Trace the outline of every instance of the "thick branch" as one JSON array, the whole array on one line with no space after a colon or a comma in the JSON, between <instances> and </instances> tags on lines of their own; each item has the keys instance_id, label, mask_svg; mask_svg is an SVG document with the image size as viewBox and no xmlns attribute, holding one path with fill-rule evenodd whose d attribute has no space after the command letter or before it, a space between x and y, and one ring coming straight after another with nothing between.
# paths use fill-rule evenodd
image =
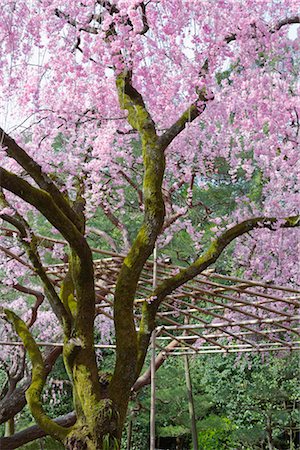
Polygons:
<instances>
[{"instance_id":1,"label":"thick branch","mask_svg":"<svg viewBox=\"0 0 300 450\"><path fill-rule=\"evenodd\" d=\"M114 308L114 316L116 335L116 363L115 370L110 387L113 400L120 405L122 423L127 407L128 395L137 375L138 346L133 313L133 303L138 281L143 267L153 250L156 239L162 227L165 213L164 203L162 193L162 184L165 167L165 160L164 153L159 145L155 125L147 109L140 93L132 86L130 73L126 72L118 76L116 81L121 109L128 110L128 121L131 126L138 131L141 138L144 168L143 192L144 212L144 221L132 246L122 265L116 285ZM147 327L143 332L149 334Z\"/></svg>"},{"instance_id":2,"label":"thick branch","mask_svg":"<svg viewBox=\"0 0 300 450\"><path fill-rule=\"evenodd\" d=\"M300 23L300 16L292 16L294 17L290 17L283 19L280 21L274 26L269 28L270 33L275 33L275 32L280 30L283 27L287 25L298 24ZM232 33L225 38L225 42L229 44L231 42L236 40L237 39L237 35L236 33ZM254 33L251 37L254 38L256 37Z\"/></svg>"},{"instance_id":3,"label":"thick branch","mask_svg":"<svg viewBox=\"0 0 300 450\"><path fill-rule=\"evenodd\" d=\"M192 122L198 117L202 114L206 106L205 102L209 100L204 96L201 98L202 104L198 106L197 102L193 103L181 116L159 139L159 142L162 149L165 150L176 137L183 131L187 124Z\"/></svg>"},{"instance_id":4,"label":"thick branch","mask_svg":"<svg viewBox=\"0 0 300 450\"><path fill-rule=\"evenodd\" d=\"M146 6L144 2L140 2L142 3L139 5L141 9L142 19L143 25L143 29L138 33L142 35L146 34L149 29L149 24L147 19L146 10Z\"/></svg>"},{"instance_id":5,"label":"thick branch","mask_svg":"<svg viewBox=\"0 0 300 450\"><path fill-rule=\"evenodd\" d=\"M12 158L29 174L39 187L48 193L56 204L71 221L80 229L81 225L80 221L76 214L72 209L67 201L53 182L42 170L41 166L32 159L13 139L0 128L0 140L1 144L8 156Z\"/></svg>"},{"instance_id":6,"label":"thick branch","mask_svg":"<svg viewBox=\"0 0 300 450\"><path fill-rule=\"evenodd\" d=\"M83 236L74 224L55 203L49 193L33 186L18 176L0 167L0 186L5 189L13 193L25 201L33 206L44 215L45 218L63 235L70 245L76 252L80 256L85 256L87 249L87 245Z\"/></svg>"},{"instance_id":7,"label":"thick branch","mask_svg":"<svg viewBox=\"0 0 300 450\"><path fill-rule=\"evenodd\" d=\"M26 403L25 393L30 385L31 381L29 376L18 385L10 395L6 394L4 398L0 400L0 424L4 423L21 411L24 407ZM44 360L45 370L47 375L50 373L55 362L60 354L62 349L59 347L55 347L47 351L44 356Z\"/></svg>"},{"instance_id":8,"label":"thick branch","mask_svg":"<svg viewBox=\"0 0 300 450\"><path fill-rule=\"evenodd\" d=\"M9 310L4 310L7 319L12 324L23 343L25 348L29 355L32 365L32 377L30 386L26 392L26 399L32 414L39 426L49 434L60 441L63 441L67 435L69 431L57 424L44 413L41 402L41 397L47 376L41 352L26 325L16 314Z\"/></svg>"},{"instance_id":9,"label":"thick branch","mask_svg":"<svg viewBox=\"0 0 300 450\"><path fill-rule=\"evenodd\" d=\"M283 228L300 226L300 216L296 216L283 219L261 217L253 218L242 222L230 228L212 242L208 250L186 269L182 269L177 275L173 276L161 283L153 293L154 302L152 303L155 310L164 298L176 289L199 274L216 261L226 247L236 238L256 228L267 228L271 230L276 230L278 227Z\"/></svg>"},{"instance_id":10,"label":"thick branch","mask_svg":"<svg viewBox=\"0 0 300 450\"><path fill-rule=\"evenodd\" d=\"M69 326L70 318L59 297L41 262L37 249L35 236L34 236L25 220L16 212L14 217L4 214L0 215L1 218L17 228L19 232L19 237L21 244L25 249L29 259L33 266L35 272L39 277L42 282L48 299L55 314L60 322L64 325Z\"/></svg>"},{"instance_id":11,"label":"thick branch","mask_svg":"<svg viewBox=\"0 0 300 450\"><path fill-rule=\"evenodd\" d=\"M0 448L3 450L11 450L16 449L26 444L35 440L43 437L47 435L47 433L37 425L34 425L23 430L9 437L4 437L0 438ZM62 427L69 427L73 425L76 421L76 417L75 412L71 412L52 421Z\"/></svg>"},{"instance_id":12,"label":"thick branch","mask_svg":"<svg viewBox=\"0 0 300 450\"><path fill-rule=\"evenodd\" d=\"M278 24L273 28L272 32L278 31L283 27L287 25L298 24L300 23L300 16L295 16L293 17L289 17L282 20L278 22Z\"/></svg>"}]
</instances>

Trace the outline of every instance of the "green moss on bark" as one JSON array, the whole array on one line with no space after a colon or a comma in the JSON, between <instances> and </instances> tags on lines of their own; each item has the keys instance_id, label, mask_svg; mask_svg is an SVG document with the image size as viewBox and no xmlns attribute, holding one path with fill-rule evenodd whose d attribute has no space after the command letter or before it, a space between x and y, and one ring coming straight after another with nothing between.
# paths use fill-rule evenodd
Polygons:
<instances>
[{"instance_id":1,"label":"green moss on bark","mask_svg":"<svg viewBox=\"0 0 300 450\"><path fill-rule=\"evenodd\" d=\"M53 437L62 442L66 437L70 430L62 427L57 424L48 417L43 410L41 400L41 395L46 379L46 373L42 356L40 351L35 341L26 325L16 314L7 309L4 311L9 322L12 323L18 335L22 341L27 352L28 352L32 365L32 378L30 386L26 393L26 399L31 412L36 421L40 427Z\"/></svg>"}]
</instances>

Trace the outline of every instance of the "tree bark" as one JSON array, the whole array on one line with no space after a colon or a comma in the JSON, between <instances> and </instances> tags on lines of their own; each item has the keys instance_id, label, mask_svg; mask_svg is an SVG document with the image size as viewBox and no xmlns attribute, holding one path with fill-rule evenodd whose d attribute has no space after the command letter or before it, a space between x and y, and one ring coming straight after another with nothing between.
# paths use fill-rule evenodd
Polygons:
<instances>
[{"instance_id":1,"label":"tree bark","mask_svg":"<svg viewBox=\"0 0 300 450\"><path fill-rule=\"evenodd\" d=\"M21 382L20 386L17 386L13 392L9 395L6 395L0 402L0 424L7 422L10 418L15 416L18 413L25 407L26 403L25 393L31 383L31 379L28 377ZM53 366L58 357L61 353L61 348L55 347L47 351L46 352L44 357L45 363L45 370L48 375L51 371Z\"/></svg>"},{"instance_id":2,"label":"tree bark","mask_svg":"<svg viewBox=\"0 0 300 450\"><path fill-rule=\"evenodd\" d=\"M47 433L38 426L36 425L25 429L13 435L14 436L0 438L0 446L1 450L12 450L24 445L34 440L38 439L47 435ZM55 420L56 423L64 427L68 427L73 425L76 420L76 416L74 412L72 412Z\"/></svg>"}]
</instances>

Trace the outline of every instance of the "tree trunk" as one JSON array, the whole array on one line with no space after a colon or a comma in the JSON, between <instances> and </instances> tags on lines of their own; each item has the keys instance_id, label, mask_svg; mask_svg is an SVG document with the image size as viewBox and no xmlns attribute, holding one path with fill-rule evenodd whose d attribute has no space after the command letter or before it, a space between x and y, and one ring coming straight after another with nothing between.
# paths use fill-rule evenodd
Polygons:
<instances>
[{"instance_id":1,"label":"tree trunk","mask_svg":"<svg viewBox=\"0 0 300 450\"><path fill-rule=\"evenodd\" d=\"M117 415L112 415L110 408L103 408L101 413L96 421L94 427L88 426L87 423L82 423L78 422L70 433L68 434L64 444L66 450L120 450L121 427L118 427L117 420Z\"/></svg>"},{"instance_id":2,"label":"tree trunk","mask_svg":"<svg viewBox=\"0 0 300 450\"><path fill-rule=\"evenodd\" d=\"M110 400L104 403L95 423L94 428L90 427L85 423L80 424L80 422L77 423L71 433L69 433L64 444L66 450L119 450L122 430L120 426L118 426L118 417L117 413L112 411Z\"/></svg>"}]
</instances>

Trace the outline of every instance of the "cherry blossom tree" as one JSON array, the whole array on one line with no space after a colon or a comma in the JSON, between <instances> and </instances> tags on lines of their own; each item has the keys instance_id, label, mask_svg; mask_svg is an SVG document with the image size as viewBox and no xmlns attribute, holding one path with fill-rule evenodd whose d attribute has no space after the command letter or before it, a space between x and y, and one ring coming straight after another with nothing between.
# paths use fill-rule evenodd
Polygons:
<instances>
[{"instance_id":1,"label":"cherry blossom tree","mask_svg":"<svg viewBox=\"0 0 300 450\"><path fill-rule=\"evenodd\" d=\"M47 374L43 357L27 324L8 307L2 314L13 326L24 344L32 364L31 383L26 393L27 403L37 423L44 431L63 443L67 449L118 449L131 390L141 372L158 308L165 297L214 263L232 241L255 230L255 257L250 258L257 273L268 267L273 278L277 276L272 261L264 265L260 256L267 251L286 265L286 276L292 272L296 281L295 264L299 219L299 84L297 78L299 68L297 27L300 21L298 0L236 0L115 0L91 0L63 2L59 0L3 1L0 23L1 43L0 69L3 128L1 132L0 199L3 234L0 242L6 281L13 288L30 268L39 279L41 292L47 299L64 335L63 361L72 383L77 421L68 429L49 418L42 408L41 397ZM94 347L95 281L92 253L87 237L94 230L90 224L100 208L120 235L127 253L119 273L114 294L114 330L116 341L116 363L109 385L100 381ZM204 209L208 220L215 224L215 236L206 249L198 242L199 257L186 268L158 285L144 302L140 324L134 322L133 305L141 272L158 239L165 240L184 225L199 242L203 232L185 220L191 208ZM218 158L229 166L230 184L260 176L261 190L258 202L245 195L240 197L234 215L218 217L193 200L193 188L206 190L209 177L213 183L218 174L215 162ZM45 242L38 234L37 222L42 215L67 244L69 268L58 291L47 272L44 260ZM125 185L134 190L142 220L137 226L133 220L129 231L122 210L127 201ZM171 196L186 185L185 204L175 205ZM105 230L95 229L113 248L116 244ZM240 245L238 257L245 261L245 252Z\"/></svg>"}]
</instances>

